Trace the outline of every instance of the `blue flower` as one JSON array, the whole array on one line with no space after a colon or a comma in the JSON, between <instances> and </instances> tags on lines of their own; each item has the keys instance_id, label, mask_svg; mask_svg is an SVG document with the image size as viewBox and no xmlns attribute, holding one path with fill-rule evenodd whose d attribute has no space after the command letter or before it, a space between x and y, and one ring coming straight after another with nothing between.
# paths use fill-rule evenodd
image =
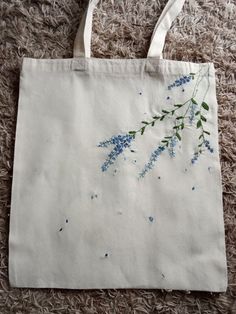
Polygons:
<instances>
[{"instance_id":1,"label":"blue flower","mask_svg":"<svg viewBox=\"0 0 236 314\"><path fill-rule=\"evenodd\" d=\"M173 158L174 156L175 158L175 147L177 143L177 137L175 136L173 136L170 141L168 152L169 152L169 156Z\"/></svg>"},{"instance_id":2,"label":"blue flower","mask_svg":"<svg viewBox=\"0 0 236 314\"><path fill-rule=\"evenodd\" d=\"M170 90L174 87L178 87L191 81L192 77L191 75L187 76L183 76L175 80L176 81L168 86L168 90Z\"/></svg>"},{"instance_id":3,"label":"blue flower","mask_svg":"<svg viewBox=\"0 0 236 314\"><path fill-rule=\"evenodd\" d=\"M195 113L197 108L198 107L196 103L191 103L190 108L189 123L192 125L193 122L195 117Z\"/></svg>"},{"instance_id":4,"label":"blue flower","mask_svg":"<svg viewBox=\"0 0 236 314\"><path fill-rule=\"evenodd\" d=\"M143 169L139 175L139 177L144 177L148 171L152 169L154 166L154 165L158 158L165 149L165 147L163 146L159 146L158 148L153 151L150 157L149 162L145 165Z\"/></svg>"},{"instance_id":5,"label":"blue flower","mask_svg":"<svg viewBox=\"0 0 236 314\"><path fill-rule=\"evenodd\" d=\"M191 163L194 164L195 164L198 159L200 155L200 153L199 152L195 152L193 158L191 159Z\"/></svg>"},{"instance_id":6,"label":"blue flower","mask_svg":"<svg viewBox=\"0 0 236 314\"><path fill-rule=\"evenodd\" d=\"M191 163L194 164L195 164L199 157L202 152L203 151L199 151L199 152L194 153L194 155L192 159L191 158ZM206 148L212 153L214 152L214 149L210 146L210 142L208 140L204 140L204 142L203 142Z\"/></svg>"},{"instance_id":7,"label":"blue flower","mask_svg":"<svg viewBox=\"0 0 236 314\"><path fill-rule=\"evenodd\" d=\"M115 162L118 157L126 148L130 147L133 140L134 140L134 136L128 134L120 135L120 134L116 136L113 136L108 140L103 141L98 144L98 147L107 147L111 145L115 146L114 147L110 153L108 154L107 158L101 167L102 171L107 171L110 166Z\"/></svg>"},{"instance_id":8,"label":"blue flower","mask_svg":"<svg viewBox=\"0 0 236 314\"><path fill-rule=\"evenodd\" d=\"M214 149L210 146L210 142L207 140L205 140L204 143L205 147L212 153L214 152Z\"/></svg>"}]
</instances>

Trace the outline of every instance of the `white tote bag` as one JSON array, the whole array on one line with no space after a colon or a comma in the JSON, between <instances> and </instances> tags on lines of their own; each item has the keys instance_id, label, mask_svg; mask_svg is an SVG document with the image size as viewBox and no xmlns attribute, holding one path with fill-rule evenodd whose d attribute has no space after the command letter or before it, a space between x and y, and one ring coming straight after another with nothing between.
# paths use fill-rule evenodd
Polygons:
<instances>
[{"instance_id":1,"label":"white tote bag","mask_svg":"<svg viewBox=\"0 0 236 314\"><path fill-rule=\"evenodd\" d=\"M210 63L199 64L161 59L166 34L183 5L185 0L169 0L156 25L146 59L98 59L90 57L90 47L93 9L98 1L91 0L76 37L74 49L74 59L47 60L24 58L20 80L20 90L16 137L9 239L9 271L10 283L12 287L73 288L85 289L102 288L151 288L216 291L225 291L227 286L227 275L222 200L222 192L218 145L217 107L214 64Z\"/></svg>"}]
</instances>

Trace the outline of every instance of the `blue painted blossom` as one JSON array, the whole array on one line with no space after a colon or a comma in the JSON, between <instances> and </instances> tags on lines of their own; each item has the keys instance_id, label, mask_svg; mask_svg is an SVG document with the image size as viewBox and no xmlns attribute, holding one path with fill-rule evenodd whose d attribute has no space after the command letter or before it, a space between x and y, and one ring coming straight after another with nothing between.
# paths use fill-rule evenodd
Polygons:
<instances>
[{"instance_id":1,"label":"blue painted blossom","mask_svg":"<svg viewBox=\"0 0 236 314\"><path fill-rule=\"evenodd\" d=\"M205 147L212 153L214 152L214 149L210 146L210 142L207 140L205 140L204 143Z\"/></svg>"},{"instance_id":2,"label":"blue painted blossom","mask_svg":"<svg viewBox=\"0 0 236 314\"><path fill-rule=\"evenodd\" d=\"M153 151L150 157L149 162L145 165L143 169L139 175L140 177L144 177L148 171L152 169L154 166L154 165L158 158L165 149L165 147L164 146L160 146L155 150Z\"/></svg>"},{"instance_id":3,"label":"blue painted blossom","mask_svg":"<svg viewBox=\"0 0 236 314\"><path fill-rule=\"evenodd\" d=\"M191 163L194 164L195 164L198 159L200 155L200 152L195 152L193 158L191 159Z\"/></svg>"},{"instance_id":4,"label":"blue painted blossom","mask_svg":"<svg viewBox=\"0 0 236 314\"><path fill-rule=\"evenodd\" d=\"M98 144L98 147L107 147L111 145L115 146L114 147L110 153L108 154L107 158L101 167L102 171L106 171L114 163L118 157L126 148L130 147L133 140L134 140L134 136L127 134L123 134L125 135L121 135L113 136L108 140L103 141Z\"/></svg>"},{"instance_id":5,"label":"blue painted blossom","mask_svg":"<svg viewBox=\"0 0 236 314\"><path fill-rule=\"evenodd\" d=\"M168 149L169 155L171 158L175 157L176 153L175 155L175 147L177 143L177 137L175 136L173 136L170 141L169 143L169 147Z\"/></svg>"},{"instance_id":6,"label":"blue painted blossom","mask_svg":"<svg viewBox=\"0 0 236 314\"><path fill-rule=\"evenodd\" d=\"M168 90L170 90L175 87L179 87L191 81L192 77L193 76L189 75L187 76L183 76L176 80L174 81L176 82L174 82L168 86Z\"/></svg>"},{"instance_id":7,"label":"blue painted blossom","mask_svg":"<svg viewBox=\"0 0 236 314\"><path fill-rule=\"evenodd\" d=\"M190 106L189 122L192 126L195 117L195 113L198 106L197 104L192 102Z\"/></svg>"},{"instance_id":8,"label":"blue painted blossom","mask_svg":"<svg viewBox=\"0 0 236 314\"><path fill-rule=\"evenodd\" d=\"M214 149L210 146L210 142L208 140L204 140L204 141L203 143L206 148L212 153L214 152ZM201 151L197 152L195 152L193 158L191 159L191 163L194 164L195 164L199 157L201 153Z\"/></svg>"}]
</instances>

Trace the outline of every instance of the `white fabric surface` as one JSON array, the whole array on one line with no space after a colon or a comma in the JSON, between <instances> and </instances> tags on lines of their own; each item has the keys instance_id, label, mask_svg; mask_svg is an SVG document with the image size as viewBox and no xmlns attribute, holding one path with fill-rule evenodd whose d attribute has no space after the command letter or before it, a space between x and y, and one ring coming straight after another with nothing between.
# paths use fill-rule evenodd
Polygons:
<instances>
[{"instance_id":1,"label":"white fabric surface","mask_svg":"<svg viewBox=\"0 0 236 314\"><path fill-rule=\"evenodd\" d=\"M227 276L223 216L221 179L218 146L217 109L214 63L197 64L162 59L160 52L146 59L113 60L84 57L88 41L84 41L82 25L75 46L75 56L81 56L73 59L45 60L24 58L20 80L20 91L16 137L9 239L9 275L11 287L42 287L90 289L97 288L153 288L216 291L225 291L227 286ZM170 0L167 6L172 21L177 15L173 13L173 5L180 10L184 1ZM150 158L157 148L167 144L161 140L169 140L169 146L150 164ZM170 157L170 139L163 139L169 135L175 143L175 157ZM203 129L205 141L209 140L208 149L204 144L198 149ZM177 125L184 120L184 128L178 131L181 141L175 133ZM145 126L143 135L138 131L134 139L128 131L136 131ZM204 150L197 159L191 162L197 149ZM201 126L197 127L199 109L203 118ZM116 146L115 160L109 160L109 153L113 152ZM178 78L183 78L180 86L172 85ZM131 142L124 147L124 136ZM154 126L145 124L141 121L155 122ZM174 110L173 115L162 111ZM158 37L162 37L158 26ZM86 24L86 15L82 23Z\"/></svg>"}]
</instances>

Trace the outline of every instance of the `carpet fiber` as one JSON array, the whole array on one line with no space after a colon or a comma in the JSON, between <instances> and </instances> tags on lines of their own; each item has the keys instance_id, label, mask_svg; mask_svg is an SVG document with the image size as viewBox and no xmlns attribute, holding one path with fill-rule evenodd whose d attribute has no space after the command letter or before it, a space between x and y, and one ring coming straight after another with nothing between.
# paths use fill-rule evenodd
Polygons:
<instances>
[{"instance_id":1,"label":"carpet fiber","mask_svg":"<svg viewBox=\"0 0 236 314\"><path fill-rule=\"evenodd\" d=\"M76 314L81 313L182 313L236 313L236 167L236 148L235 77L236 69L235 58L236 52L235 35L236 5L235 0L187 0L183 10L168 34L163 58L196 62L214 62L217 76L217 97L219 105L219 135L224 197L224 215L226 234L229 285L227 293L215 294L211 293L150 290L98 290L92 291L41 289L14 289L9 287L7 266L8 262L8 243L9 221L14 142L18 95L19 73L23 57L46 58L64 58L72 57L73 42L82 13L86 6L87 1L75 0L0 0L0 147L1 151L0 160L0 313L72 313ZM93 56L103 58L133 58L145 57L153 28L166 2L159 0L101 0L95 12L92 41Z\"/></svg>"}]
</instances>

